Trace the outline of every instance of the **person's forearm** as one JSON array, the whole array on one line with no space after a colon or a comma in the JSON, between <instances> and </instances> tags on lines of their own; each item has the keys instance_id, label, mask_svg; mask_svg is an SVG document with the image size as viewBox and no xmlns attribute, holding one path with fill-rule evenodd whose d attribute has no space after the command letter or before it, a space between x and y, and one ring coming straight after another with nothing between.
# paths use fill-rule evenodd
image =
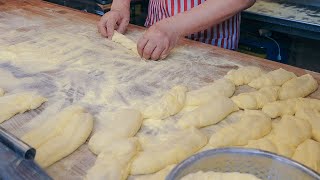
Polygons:
<instances>
[{"instance_id":1,"label":"person's forearm","mask_svg":"<svg viewBox=\"0 0 320 180\"><path fill-rule=\"evenodd\" d=\"M185 36L208 28L214 25L216 25L228 19L243 10L253 5L256 0L207 0L207 1L195 7L190 10L172 17L165 19L163 23L165 23L173 27L176 32L182 36Z\"/></svg>"},{"instance_id":2,"label":"person's forearm","mask_svg":"<svg viewBox=\"0 0 320 180\"><path fill-rule=\"evenodd\" d=\"M130 8L130 4L131 0L113 0L111 7L111 9L115 9L118 10L120 8Z\"/></svg>"}]
</instances>

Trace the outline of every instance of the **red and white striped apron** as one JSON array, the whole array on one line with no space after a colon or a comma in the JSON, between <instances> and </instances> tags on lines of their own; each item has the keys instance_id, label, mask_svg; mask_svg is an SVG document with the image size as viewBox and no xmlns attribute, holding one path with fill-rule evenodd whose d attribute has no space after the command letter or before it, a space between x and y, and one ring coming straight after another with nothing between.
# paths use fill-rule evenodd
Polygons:
<instances>
[{"instance_id":1,"label":"red and white striped apron","mask_svg":"<svg viewBox=\"0 0 320 180\"><path fill-rule=\"evenodd\" d=\"M205 43L214 45L220 47L234 50L238 48L239 37L240 31L240 12L231 18L215 26L209 28L200 32L192 34L187 36L187 38ZM206 1L204 0L150 0L149 3L148 15L145 24L146 28L151 26L158 21L162 19L170 17L182 12L189 10L194 7Z\"/></svg>"}]
</instances>

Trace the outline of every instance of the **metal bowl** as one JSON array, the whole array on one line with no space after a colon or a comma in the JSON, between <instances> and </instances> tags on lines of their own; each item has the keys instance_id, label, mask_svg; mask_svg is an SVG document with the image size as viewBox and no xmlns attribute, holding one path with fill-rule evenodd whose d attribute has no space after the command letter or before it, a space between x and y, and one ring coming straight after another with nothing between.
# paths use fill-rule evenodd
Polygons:
<instances>
[{"instance_id":1,"label":"metal bowl","mask_svg":"<svg viewBox=\"0 0 320 180\"><path fill-rule=\"evenodd\" d=\"M248 173L254 175L259 178L265 180L320 180L320 174L295 161L289 159L269 152L259 150L239 148L222 148L220 149L215 149L202 152L192 156L182 162L175 167L166 178L166 180L178 180L190 173L194 173L200 171L229 172L233 172Z\"/></svg>"}]
</instances>

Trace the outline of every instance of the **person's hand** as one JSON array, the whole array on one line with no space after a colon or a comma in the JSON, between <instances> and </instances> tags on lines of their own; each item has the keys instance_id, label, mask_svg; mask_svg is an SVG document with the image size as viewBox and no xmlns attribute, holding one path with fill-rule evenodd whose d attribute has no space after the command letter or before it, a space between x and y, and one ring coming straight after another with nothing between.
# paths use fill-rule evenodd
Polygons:
<instances>
[{"instance_id":1,"label":"person's hand","mask_svg":"<svg viewBox=\"0 0 320 180\"><path fill-rule=\"evenodd\" d=\"M177 31L176 33L174 27L164 20L162 20L150 27L139 40L137 44L138 52L141 57L146 59L150 59L151 58L153 60L164 59L175 46L180 38L180 35Z\"/></svg>"},{"instance_id":2,"label":"person's hand","mask_svg":"<svg viewBox=\"0 0 320 180\"><path fill-rule=\"evenodd\" d=\"M101 34L101 35L110 39L113 35L115 29L116 30L120 33L124 33L129 23L130 19L130 12L129 5L123 3L119 3L113 2L112 6L110 11L103 15L98 23L98 30Z\"/></svg>"}]
</instances>

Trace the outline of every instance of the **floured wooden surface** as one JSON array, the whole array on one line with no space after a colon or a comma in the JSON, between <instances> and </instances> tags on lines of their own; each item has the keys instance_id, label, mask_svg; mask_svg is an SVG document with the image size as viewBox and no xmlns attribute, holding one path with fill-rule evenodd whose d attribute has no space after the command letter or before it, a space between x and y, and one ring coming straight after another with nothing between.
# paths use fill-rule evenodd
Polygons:
<instances>
[{"instance_id":1,"label":"floured wooden surface","mask_svg":"<svg viewBox=\"0 0 320 180\"><path fill-rule=\"evenodd\" d=\"M252 57L195 43L186 42L179 46L164 62L144 61L134 56L125 48L100 36L97 31L96 24L98 17L84 14L61 7L41 3L37 1L30 1L26 3L14 1L6 2L0 0L0 74L13 74L18 80L6 80L0 76L0 85L9 93L28 90L33 90L48 98L47 102L37 109L14 117L0 125L19 137L27 131L36 126L43 120L70 104L83 104L95 117L94 129L97 130L103 124L107 124L111 113L116 109L126 107L139 108L156 98L174 86L179 84L187 86L190 90L198 88L224 76L230 69L246 65L255 65L267 70L282 67L278 64L259 60ZM86 144L69 156L49 167L46 171L55 179L81 179L94 163L96 156L91 153ZM154 136L176 130L172 126L183 113L182 112L163 121L146 121L137 136ZM207 127L202 129L209 137L218 128L239 119L241 111L232 114L224 121L215 126ZM134 27L130 27L127 36L136 41L144 31ZM253 90L246 85L237 89L237 93ZM320 98L320 90L312 94L312 98ZM304 73L304 70L292 68L293 72ZM319 79L319 74L312 75ZM288 70L292 67L286 66Z\"/></svg>"}]
</instances>

